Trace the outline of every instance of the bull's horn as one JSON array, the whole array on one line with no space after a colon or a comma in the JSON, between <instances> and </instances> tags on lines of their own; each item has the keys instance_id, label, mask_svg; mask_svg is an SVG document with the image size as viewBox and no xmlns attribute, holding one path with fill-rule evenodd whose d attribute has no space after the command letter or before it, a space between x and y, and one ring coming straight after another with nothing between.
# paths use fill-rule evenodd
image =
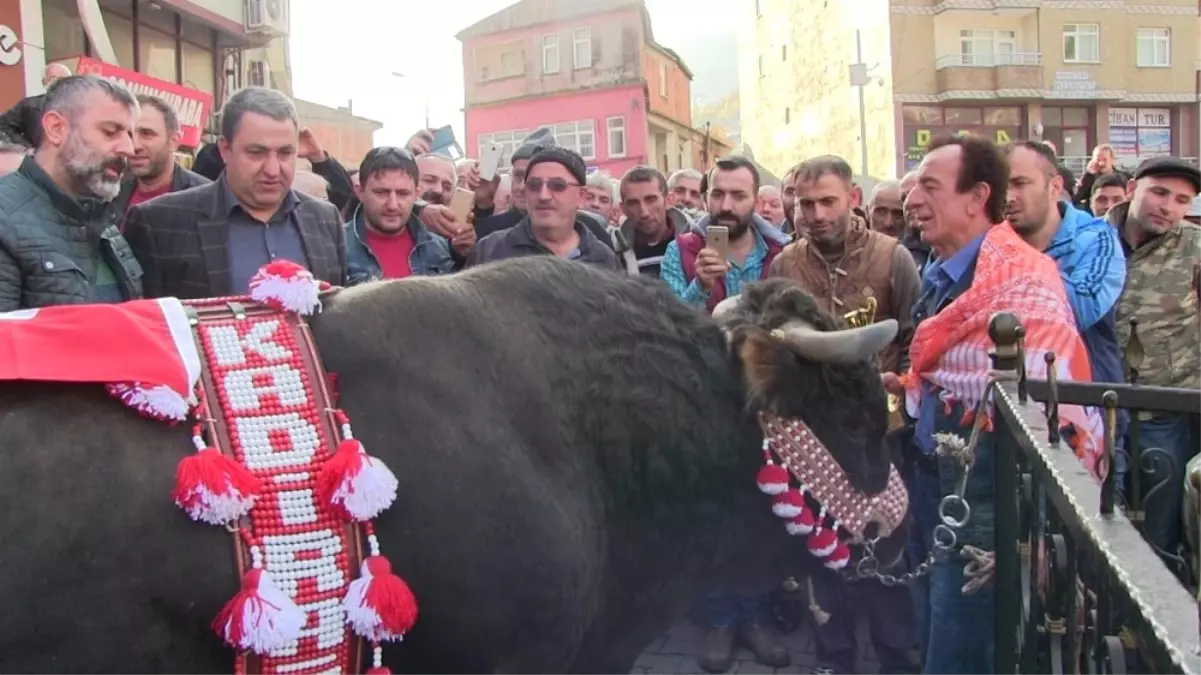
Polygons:
<instances>
[{"instance_id":1,"label":"bull's horn","mask_svg":"<svg viewBox=\"0 0 1201 675\"><path fill-rule=\"evenodd\" d=\"M773 336L786 343L800 355L814 361L832 363L850 363L870 359L894 340L898 331L898 325L895 319L888 319L865 326L833 331L820 331L807 322L795 320L772 332Z\"/></svg>"},{"instance_id":2,"label":"bull's horn","mask_svg":"<svg viewBox=\"0 0 1201 675\"><path fill-rule=\"evenodd\" d=\"M741 295L736 295L724 299L716 305L711 315L716 321L721 322L728 318L728 316L737 306L741 300Z\"/></svg>"}]
</instances>

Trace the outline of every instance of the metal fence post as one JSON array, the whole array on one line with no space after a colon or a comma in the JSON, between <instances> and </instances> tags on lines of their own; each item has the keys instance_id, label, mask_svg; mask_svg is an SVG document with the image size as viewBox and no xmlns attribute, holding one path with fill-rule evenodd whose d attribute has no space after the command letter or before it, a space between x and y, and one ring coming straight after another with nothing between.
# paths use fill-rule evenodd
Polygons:
<instances>
[{"instance_id":1,"label":"metal fence post","mask_svg":"<svg viewBox=\"0 0 1201 675\"><path fill-rule=\"evenodd\" d=\"M1021 593L1015 591L1021 587L1018 544L1019 507L1017 449L1010 429L1004 425L994 424L995 442L995 539L996 665L996 673L1017 673L1020 659L1018 634L1022 629ZM990 352L993 369L998 371L1023 372L1021 342L1022 330L1018 317L1010 313L1000 313L992 317L989 324L989 335L995 346Z\"/></svg>"}]
</instances>

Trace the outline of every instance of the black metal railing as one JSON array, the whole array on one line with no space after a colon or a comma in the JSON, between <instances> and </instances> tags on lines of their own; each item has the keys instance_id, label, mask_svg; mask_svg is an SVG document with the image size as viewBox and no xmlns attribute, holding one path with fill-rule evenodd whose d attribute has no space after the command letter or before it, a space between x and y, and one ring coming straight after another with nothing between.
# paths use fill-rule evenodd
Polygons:
<instances>
[{"instance_id":1,"label":"black metal railing","mask_svg":"<svg viewBox=\"0 0 1201 675\"><path fill-rule=\"evenodd\" d=\"M1199 606L1194 594L1142 536L1138 502L1151 494L1135 484L1127 517L1113 471L1099 484L1060 437L1058 416L1061 403L1102 406L1106 417L1106 465L1113 468L1118 449L1117 419L1119 407L1190 412L1201 410L1201 391L1143 387L1132 385L1103 385L1057 382L1052 354L1048 356L1048 380L1026 379L1021 325L1012 314L999 314L991 323L994 369L1019 373L1015 381L1003 381L994 386L996 446L996 496L997 673L1126 673L1201 673ZM1130 474L1137 474L1144 453L1134 443ZM1174 479L1182 480L1182 466Z\"/></svg>"}]
</instances>

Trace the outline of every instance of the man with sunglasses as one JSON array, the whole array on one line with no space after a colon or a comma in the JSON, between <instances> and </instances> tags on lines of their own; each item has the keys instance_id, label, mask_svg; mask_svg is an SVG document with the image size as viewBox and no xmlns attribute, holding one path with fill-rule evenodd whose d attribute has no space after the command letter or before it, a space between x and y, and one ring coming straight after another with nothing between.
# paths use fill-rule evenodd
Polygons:
<instances>
[{"instance_id":1,"label":"man with sunglasses","mask_svg":"<svg viewBox=\"0 0 1201 675\"><path fill-rule=\"evenodd\" d=\"M553 255L610 269L618 269L617 258L613 250L578 220L579 208L586 198L586 167L582 157L567 148L552 147L538 150L528 161L523 188L528 214L511 228L490 234L478 242L468 266L504 259L536 255Z\"/></svg>"}]
</instances>

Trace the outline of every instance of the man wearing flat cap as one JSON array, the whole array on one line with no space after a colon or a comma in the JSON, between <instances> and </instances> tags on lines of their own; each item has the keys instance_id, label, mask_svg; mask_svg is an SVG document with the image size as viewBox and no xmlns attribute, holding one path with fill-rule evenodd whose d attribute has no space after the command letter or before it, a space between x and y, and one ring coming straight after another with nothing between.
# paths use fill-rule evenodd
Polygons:
<instances>
[{"instance_id":1,"label":"man wearing flat cap","mask_svg":"<svg viewBox=\"0 0 1201 675\"><path fill-rule=\"evenodd\" d=\"M548 147L535 152L527 164L523 186L526 214L515 226L489 235L480 240L468 262L468 266L504 259L537 255L553 255L610 269L619 269L616 254L576 217L579 207L585 198L586 166L580 155L566 148Z\"/></svg>"},{"instance_id":2,"label":"man wearing flat cap","mask_svg":"<svg viewBox=\"0 0 1201 675\"><path fill-rule=\"evenodd\" d=\"M1126 253L1127 269L1126 284L1118 303L1117 324L1120 348L1125 349L1132 339L1131 319L1137 319L1137 340L1145 355L1137 367L1138 384L1194 389L1201 388L1201 315L1198 311L1197 271L1201 265L1201 228L1185 221L1186 214L1201 189L1201 171L1176 157L1157 157L1141 163L1127 189L1130 201L1111 208L1105 217L1118 231ZM1159 486L1145 503L1145 537L1163 551L1176 553L1184 483L1179 473L1170 479L1168 462L1156 462L1151 477L1143 479L1143 484ZM1140 448L1160 448L1172 455L1174 467L1184 467L1198 448L1196 415L1158 412L1137 419ZM1126 462L1119 458L1119 472Z\"/></svg>"}]
</instances>

